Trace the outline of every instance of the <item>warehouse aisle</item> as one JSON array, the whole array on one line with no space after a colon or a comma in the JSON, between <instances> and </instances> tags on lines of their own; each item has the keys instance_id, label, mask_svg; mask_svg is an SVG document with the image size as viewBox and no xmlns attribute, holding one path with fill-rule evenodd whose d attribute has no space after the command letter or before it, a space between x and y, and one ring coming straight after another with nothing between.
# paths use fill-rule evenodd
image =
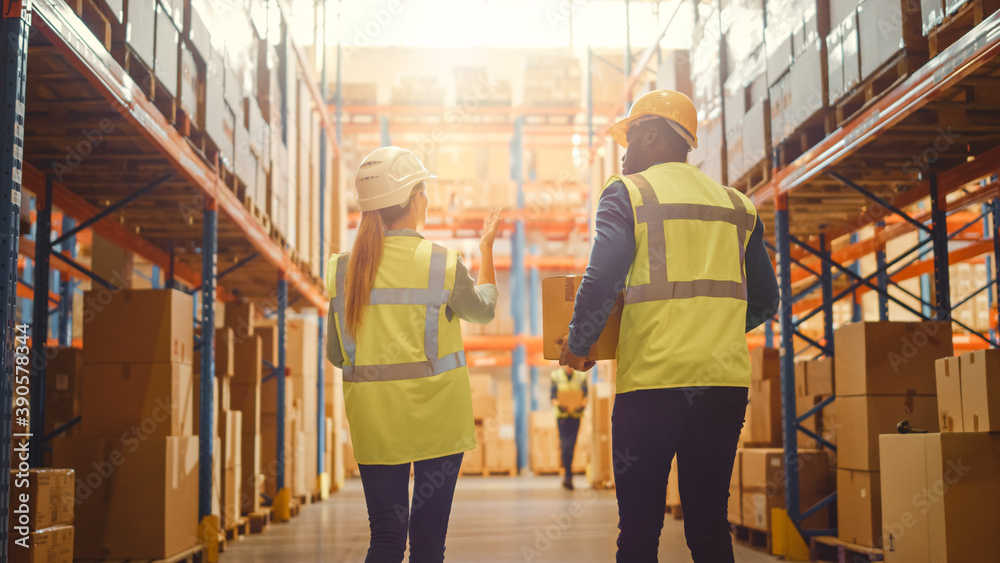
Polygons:
<instances>
[{"instance_id":1,"label":"warehouse aisle","mask_svg":"<svg viewBox=\"0 0 1000 563\"><path fill-rule=\"evenodd\" d=\"M560 562L613 562L617 520L614 493L583 490L567 493L558 488L558 477L487 478L463 477L459 481L449 534L447 560L453 563ZM253 535L229 546L220 563L287 563L296 562L361 563L367 548L368 528L360 480L350 480L345 489L326 502L305 507L300 515L287 524L274 525L263 535ZM676 563L691 562L683 538L682 522L667 518L661 540L661 561ZM738 545L735 558L738 563L772 562L776 559ZM578 476L577 483L581 487L584 480Z\"/></svg>"}]
</instances>

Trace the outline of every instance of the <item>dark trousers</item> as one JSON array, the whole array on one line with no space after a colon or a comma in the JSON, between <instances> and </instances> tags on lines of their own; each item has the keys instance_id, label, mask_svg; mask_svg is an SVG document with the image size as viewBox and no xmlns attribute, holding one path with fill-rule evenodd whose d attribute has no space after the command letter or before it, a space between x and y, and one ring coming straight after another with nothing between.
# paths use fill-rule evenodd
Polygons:
<instances>
[{"instance_id":1,"label":"dark trousers","mask_svg":"<svg viewBox=\"0 0 1000 563\"><path fill-rule=\"evenodd\" d=\"M612 432L616 489L620 516L617 561L631 563L657 562L659 536L663 523L667 481L673 456L677 456L679 494L684 512L685 537L695 563L733 563L734 559L727 515L729 488L738 440L744 421L748 395L747 388L727 387L641 390L617 395L614 406Z\"/></svg>"},{"instance_id":2,"label":"dark trousers","mask_svg":"<svg viewBox=\"0 0 1000 563\"><path fill-rule=\"evenodd\" d=\"M410 464L394 465L359 465L360 472L370 521L371 539L365 563L401 563L403 559L408 533L410 542L410 563L440 563L444 561L445 541L455 487L463 455L459 453L450 456L414 462L415 479L412 506L409 497Z\"/></svg>"},{"instance_id":3,"label":"dark trousers","mask_svg":"<svg viewBox=\"0 0 1000 563\"><path fill-rule=\"evenodd\" d=\"M566 476L572 476L572 467L574 452L580 426L580 418L566 417L568 418L559 418L557 422L560 438L562 464Z\"/></svg>"}]
</instances>

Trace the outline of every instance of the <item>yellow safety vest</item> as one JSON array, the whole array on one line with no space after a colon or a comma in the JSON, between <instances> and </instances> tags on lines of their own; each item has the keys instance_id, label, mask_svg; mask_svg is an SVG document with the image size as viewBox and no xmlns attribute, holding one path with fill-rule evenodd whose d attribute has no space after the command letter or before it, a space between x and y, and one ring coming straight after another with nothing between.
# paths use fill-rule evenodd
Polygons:
<instances>
[{"instance_id":1,"label":"yellow safety vest","mask_svg":"<svg viewBox=\"0 0 1000 563\"><path fill-rule=\"evenodd\" d=\"M563 369L559 369L552 371L550 375L552 382L557 386L557 392L572 391L582 391L584 380L586 374L582 372L575 372L572 379L569 378ZM583 413L568 412L564 413L559 410L558 406L553 406L553 411L557 418L582 418Z\"/></svg>"},{"instance_id":2,"label":"yellow safety vest","mask_svg":"<svg viewBox=\"0 0 1000 563\"><path fill-rule=\"evenodd\" d=\"M370 299L356 339L346 331L344 278L347 268L347 254L333 255L328 262L327 283L331 296L331 312L335 317L343 355L344 399L357 463L372 465L394 465L444 456L476 449L470 385L459 321L446 306L455 281L458 256L456 252L414 236L389 236L384 239L383 254Z\"/></svg>"},{"instance_id":3,"label":"yellow safety vest","mask_svg":"<svg viewBox=\"0 0 1000 563\"><path fill-rule=\"evenodd\" d=\"M714 386L750 387L750 362L745 330L747 287L744 261L746 248L758 214L749 199L732 188L722 186L689 164L667 163L651 167L642 173L611 177L608 182L622 181L627 187L633 210L636 250L627 280L618 351L617 393L645 389Z\"/></svg>"}]
</instances>

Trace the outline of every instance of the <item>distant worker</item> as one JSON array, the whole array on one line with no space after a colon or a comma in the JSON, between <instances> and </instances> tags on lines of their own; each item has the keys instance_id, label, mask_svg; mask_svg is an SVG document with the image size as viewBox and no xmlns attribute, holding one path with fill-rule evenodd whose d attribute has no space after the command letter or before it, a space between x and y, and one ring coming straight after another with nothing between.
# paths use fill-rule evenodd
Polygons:
<instances>
[{"instance_id":1,"label":"distant worker","mask_svg":"<svg viewBox=\"0 0 1000 563\"><path fill-rule=\"evenodd\" d=\"M562 466L564 470L564 478L562 486L568 490L573 490L572 471L574 453L581 422L587 402L588 391L587 374L576 371L567 366L563 366L551 373L551 400L557 421L560 440Z\"/></svg>"},{"instance_id":2,"label":"distant worker","mask_svg":"<svg viewBox=\"0 0 1000 563\"><path fill-rule=\"evenodd\" d=\"M410 563L443 562L450 510L464 452L477 448L470 385L459 320L488 324L494 317L498 293L493 262L493 246L500 220L500 210L493 211L485 221L479 247L483 256L475 283L457 252L425 240L418 231L424 226L428 204L424 181L433 178L414 154L399 147L383 147L369 154L360 165L356 181L357 198L362 215L352 251L330 257L325 278L331 298L327 355L332 364L343 369L346 413L366 499L371 535L366 563L401 563L409 534ZM412 509L408 486L412 463L415 477Z\"/></svg>"},{"instance_id":3,"label":"distant worker","mask_svg":"<svg viewBox=\"0 0 1000 563\"><path fill-rule=\"evenodd\" d=\"M658 541L663 523L667 481L673 457L677 456L679 488L687 543L695 563L730 563L734 560L727 516L727 499L739 435L744 422L750 381L750 361L745 334L774 315L778 306L777 281L763 242L763 226L751 201L737 190L723 186L687 163L687 153L698 145L696 108L688 97L675 91L659 90L642 95L633 105L627 118L611 127L611 136L627 150L623 158L623 175L613 175L606 184L596 212L596 231L590 261L578 292L568 338L563 339L562 364L583 371L593 366L585 357L602 332L610 305L624 289L624 305L617 355L617 377L612 429L616 490L620 515L617 561L635 563L657 562Z\"/></svg>"}]
</instances>

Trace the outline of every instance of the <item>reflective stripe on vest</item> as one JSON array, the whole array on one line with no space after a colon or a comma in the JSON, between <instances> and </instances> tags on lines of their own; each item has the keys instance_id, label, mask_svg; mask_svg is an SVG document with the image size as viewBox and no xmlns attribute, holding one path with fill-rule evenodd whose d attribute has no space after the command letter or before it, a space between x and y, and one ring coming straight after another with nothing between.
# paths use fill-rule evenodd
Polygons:
<instances>
[{"instance_id":1,"label":"reflective stripe on vest","mask_svg":"<svg viewBox=\"0 0 1000 563\"><path fill-rule=\"evenodd\" d=\"M636 207L636 221L646 223L648 232L647 244L650 282L646 284L629 286L625 291L625 303L630 304L654 301L700 297L734 298L746 300L747 292L744 264L745 258L745 248L744 243L749 224L751 229L756 219L749 211L733 188L725 188L734 208L728 209L711 205L684 203L661 203L649 182L640 173L627 176L637 187L642 198L642 205ZM719 221L733 224L736 228L740 260L741 281L703 279L684 281L670 281L666 267L667 249L663 222L669 220Z\"/></svg>"},{"instance_id":2,"label":"reflective stripe on vest","mask_svg":"<svg viewBox=\"0 0 1000 563\"><path fill-rule=\"evenodd\" d=\"M427 289L413 288L373 288L370 297L370 305L426 305L424 332L424 347L425 361L361 366L356 365L356 343L346 328L345 291L345 278L348 261L348 255L338 256L336 275L336 296L333 300L334 310L337 314L343 347L350 365L343 364L344 382L394 381L435 376L466 365L465 352L461 351L439 358L438 333L441 307L447 304L451 292L445 288L445 277L447 269L447 252L445 248L434 245L432 250Z\"/></svg>"}]
</instances>

